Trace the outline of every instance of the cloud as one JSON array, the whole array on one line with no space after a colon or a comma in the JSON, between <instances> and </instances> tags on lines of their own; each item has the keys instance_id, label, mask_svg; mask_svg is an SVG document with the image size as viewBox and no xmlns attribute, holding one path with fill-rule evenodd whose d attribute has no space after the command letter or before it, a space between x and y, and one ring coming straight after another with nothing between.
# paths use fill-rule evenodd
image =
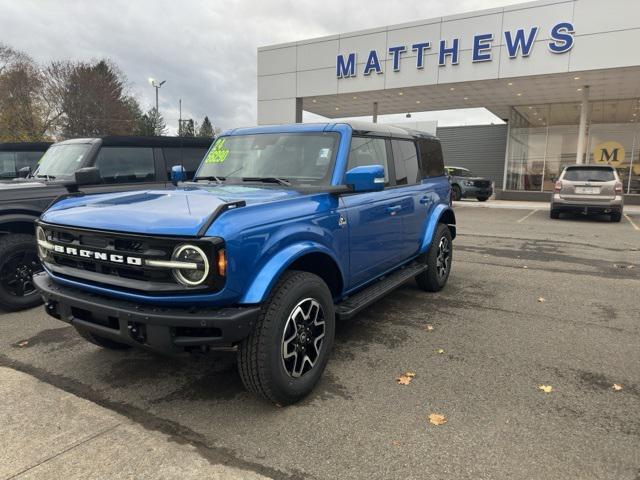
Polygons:
<instances>
[{"instance_id":1,"label":"cloud","mask_svg":"<svg viewBox=\"0 0 640 480\"><path fill-rule=\"evenodd\" d=\"M193 118L199 122L207 114L214 124L223 128L256 124L256 49L260 46L297 40L510 4L514 0L461 0L453 8L449 0L364 0L357 2L326 0L319 2L283 0L213 2L205 0L105 0L101 1L69 0L46 1L38 0L0 0L0 29L4 43L27 53L40 62L62 59L85 60L108 58L114 61L128 78L131 91L146 109L155 103L154 89L146 82L149 77L167 81L160 91L160 109L173 132L177 128L178 103L181 98L183 118ZM457 119L461 114L449 112L443 118Z\"/></svg>"}]
</instances>

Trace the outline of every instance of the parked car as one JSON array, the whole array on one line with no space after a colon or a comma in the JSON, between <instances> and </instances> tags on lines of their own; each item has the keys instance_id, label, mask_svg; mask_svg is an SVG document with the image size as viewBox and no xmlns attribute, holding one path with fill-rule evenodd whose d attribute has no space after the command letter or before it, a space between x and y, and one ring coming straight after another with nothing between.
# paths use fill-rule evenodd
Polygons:
<instances>
[{"instance_id":1,"label":"parked car","mask_svg":"<svg viewBox=\"0 0 640 480\"><path fill-rule=\"evenodd\" d=\"M141 347L163 353L205 352L211 349L237 349L238 368L246 389L282 406L297 401L310 392L326 366L334 339L335 321L347 319L413 277L424 291L437 291L445 286L451 268L455 218L449 202L450 188L443 166L441 143L434 137L389 126L361 123L330 123L260 127L232 130L219 137L206 156L193 182L184 183L176 190L86 196L61 200L43 214L37 228L38 250L46 271L34 276L34 283L45 299L45 310L52 316L73 325L86 340L107 349ZM180 180L180 167L174 167L174 179Z\"/></svg>"},{"instance_id":2,"label":"parked car","mask_svg":"<svg viewBox=\"0 0 640 480\"><path fill-rule=\"evenodd\" d=\"M11 179L19 177L21 169L25 175L30 171L35 170L40 159L51 144L51 142L18 142L14 143L0 143L0 179Z\"/></svg>"},{"instance_id":3,"label":"parked car","mask_svg":"<svg viewBox=\"0 0 640 480\"><path fill-rule=\"evenodd\" d=\"M37 257L34 234L34 221L56 197L67 193L67 187L72 187L77 174L84 175L83 191L90 193L161 188L169 184L169 169L167 165L182 164L187 172L193 174L211 143L211 139L164 137L106 137L100 138L69 140L52 145L43 156L35 172L27 178L0 182L0 307L6 310L20 310L38 305L42 300L33 287L32 273L41 270ZM97 168L99 174L91 179L91 166Z\"/></svg>"},{"instance_id":4,"label":"parked car","mask_svg":"<svg viewBox=\"0 0 640 480\"><path fill-rule=\"evenodd\" d=\"M603 214L609 214L612 222L620 222L623 211L623 186L617 172L613 167L604 165L574 165L565 167L555 185L550 207L550 217L557 220L562 213Z\"/></svg>"},{"instance_id":5,"label":"parked car","mask_svg":"<svg viewBox=\"0 0 640 480\"><path fill-rule=\"evenodd\" d=\"M445 168L450 180L452 191L452 199L457 201L463 198L468 198L475 197L478 201L485 202L493 193L493 189L491 180L481 177L474 176L468 169L460 167L451 167L447 166Z\"/></svg>"}]
</instances>

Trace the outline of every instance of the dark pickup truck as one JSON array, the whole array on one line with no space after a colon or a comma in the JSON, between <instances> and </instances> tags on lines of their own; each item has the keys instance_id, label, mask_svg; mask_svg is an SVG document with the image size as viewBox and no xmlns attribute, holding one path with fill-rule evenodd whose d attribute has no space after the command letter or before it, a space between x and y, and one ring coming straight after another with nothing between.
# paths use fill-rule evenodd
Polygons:
<instances>
[{"instance_id":1,"label":"dark pickup truck","mask_svg":"<svg viewBox=\"0 0 640 480\"><path fill-rule=\"evenodd\" d=\"M172 165L183 165L187 177L192 177L213 139L203 138L159 137L104 137L69 140L53 144L41 158L35 172L20 172L28 177L0 182L0 308L13 311L34 307L41 303L41 298L36 292L32 282L32 274L41 270L35 247L34 222L53 200L73 189L79 174L84 179L82 189L85 193L100 193L163 188L171 186L170 169Z\"/></svg>"}]
</instances>

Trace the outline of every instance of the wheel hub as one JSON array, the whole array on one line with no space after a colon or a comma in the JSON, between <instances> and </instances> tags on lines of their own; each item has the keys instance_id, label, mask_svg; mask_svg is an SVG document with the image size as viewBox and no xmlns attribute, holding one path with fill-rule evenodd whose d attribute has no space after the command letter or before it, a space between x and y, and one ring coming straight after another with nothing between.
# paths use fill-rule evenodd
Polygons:
<instances>
[{"instance_id":1,"label":"wheel hub","mask_svg":"<svg viewBox=\"0 0 640 480\"><path fill-rule=\"evenodd\" d=\"M308 373L316 364L322 348L325 331L324 312L319 302L312 298L307 298L298 303L292 310L285 324L281 347L281 355L283 367L289 376L296 378Z\"/></svg>"}]
</instances>

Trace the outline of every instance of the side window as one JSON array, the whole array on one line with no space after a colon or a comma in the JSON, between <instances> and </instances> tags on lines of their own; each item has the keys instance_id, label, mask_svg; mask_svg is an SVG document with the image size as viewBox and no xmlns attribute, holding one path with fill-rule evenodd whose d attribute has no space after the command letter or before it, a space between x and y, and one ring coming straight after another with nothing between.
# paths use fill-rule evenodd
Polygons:
<instances>
[{"instance_id":1,"label":"side window","mask_svg":"<svg viewBox=\"0 0 640 480\"><path fill-rule=\"evenodd\" d=\"M16 170L19 170L24 167L30 167L33 172L37 167L38 162L42 156L43 156L44 152L33 151L29 152L16 152Z\"/></svg>"},{"instance_id":2,"label":"side window","mask_svg":"<svg viewBox=\"0 0 640 480\"><path fill-rule=\"evenodd\" d=\"M442 149L439 140L423 138L418 140L418 144L420 153L420 166L424 177L435 177L444 175L444 169Z\"/></svg>"},{"instance_id":3,"label":"side window","mask_svg":"<svg viewBox=\"0 0 640 480\"><path fill-rule=\"evenodd\" d=\"M192 148L168 147L163 149L166 166L168 179L171 177L171 168L175 165L181 165L184 167L188 179L193 179L196 171L203 159L207 151L207 148Z\"/></svg>"},{"instance_id":4,"label":"side window","mask_svg":"<svg viewBox=\"0 0 640 480\"><path fill-rule=\"evenodd\" d=\"M389 178L387 152L385 139L368 137L352 137L347 169L347 171L358 166L375 165L380 165L384 167L385 175L385 185L389 185Z\"/></svg>"},{"instance_id":5,"label":"side window","mask_svg":"<svg viewBox=\"0 0 640 480\"><path fill-rule=\"evenodd\" d=\"M420 176L416 146L413 141L403 140L391 140L397 185L413 185L420 181Z\"/></svg>"},{"instance_id":6,"label":"side window","mask_svg":"<svg viewBox=\"0 0 640 480\"><path fill-rule=\"evenodd\" d=\"M0 154L0 178L12 178L16 176L17 172L15 160L15 156L14 152L10 152L2 151Z\"/></svg>"},{"instance_id":7,"label":"side window","mask_svg":"<svg viewBox=\"0 0 640 480\"><path fill-rule=\"evenodd\" d=\"M104 183L110 184L148 182L154 181L156 177L155 172L153 149L149 147L102 147L97 157L96 164L101 174Z\"/></svg>"}]
</instances>

